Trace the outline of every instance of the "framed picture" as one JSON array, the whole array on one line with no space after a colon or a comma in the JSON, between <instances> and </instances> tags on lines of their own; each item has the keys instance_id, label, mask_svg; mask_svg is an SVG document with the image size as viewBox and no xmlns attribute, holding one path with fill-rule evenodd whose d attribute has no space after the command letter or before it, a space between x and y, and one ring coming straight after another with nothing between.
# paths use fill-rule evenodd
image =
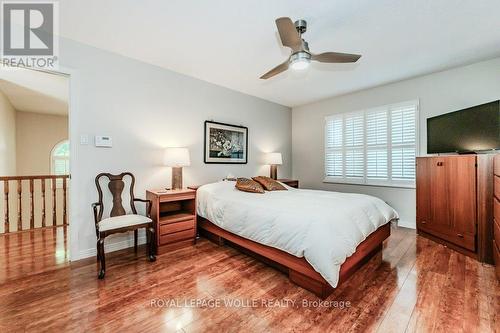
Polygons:
<instances>
[{"instance_id":1,"label":"framed picture","mask_svg":"<svg viewBox=\"0 0 500 333\"><path fill-rule=\"evenodd\" d=\"M247 152L248 150L248 128L246 127L227 124L209 121L205 121L205 131L204 162L207 163L232 164L246 164L248 160Z\"/></svg>"}]
</instances>

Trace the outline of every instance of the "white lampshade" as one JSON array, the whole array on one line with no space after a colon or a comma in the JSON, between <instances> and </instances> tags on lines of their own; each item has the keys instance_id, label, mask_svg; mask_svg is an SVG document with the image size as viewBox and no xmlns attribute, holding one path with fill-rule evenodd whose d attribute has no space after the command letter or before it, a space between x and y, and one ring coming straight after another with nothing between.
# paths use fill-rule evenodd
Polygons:
<instances>
[{"instance_id":1,"label":"white lampshade","mask_svg":"<svg viewBox=\"0 0 500 333\"><path fill-rule=\"evenodd\" d=\"M282 160L282 154L280 153L266 153L264 157L264 164L273 165L280 165L283 163Z\"/></svg>"},{"instance_id":2,"label":"white lampshade","mask_svg":"<svg viewBox=\"0 0 500 333\"><path fill-rule=\"evenodd\" d=\"M178 148L170 147L165 149L164 154L164 160L163 158L164 165L171 167L181 167L188 166L190 165L190 161L189 150L186 148Z\"/></svg>"}]
</instances>

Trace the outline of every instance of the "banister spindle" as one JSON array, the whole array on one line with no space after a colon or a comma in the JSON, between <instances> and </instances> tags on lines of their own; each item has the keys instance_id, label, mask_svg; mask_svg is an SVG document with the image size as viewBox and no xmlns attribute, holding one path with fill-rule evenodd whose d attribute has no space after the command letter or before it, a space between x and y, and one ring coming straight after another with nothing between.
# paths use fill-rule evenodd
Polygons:
<instances>
[{"instance_id":1,"label":"banister spindle","mask_svg":"<svg viewBox=\"0 0 500 333\"><path fill-rule=\"evenodd\" d=\"M53 222L53 226L57 225L56 206L56 179L54 178L52 178L52 207L53 219L52 217Z\"/></svg>"},{"instance_id":2,"label":"banister spindle","mask_svg":"<svg viewBox=\"0 0 500 333\"><path fill-rule=\"evenodd\" d=\"M4 182L4 196L5 208L4 227L4 233L9 233L10 226L9 219L9 181L7 180L5 181Z\"/></svg>"},{"instance_id":3,"label":"banister spindle","mask_svg":"<svg viewBox=\"0 0 500 333\"><path fill-rule=\"evenodd\" d=\"M63 225L67 225L67 205L66 201L67 183L67 179L65 176L63 179Z\"/></svg>"},{"instance_id":4,"label":"banister spindle","mask_svg":"<svg viewBox=\"0 0 500 333\"><path fill-rule=\"evenodd\" d=\"M34 227L34 180L32 179L31 178L29 182L30 198L30 229L34 229L35 225Z\"/></svg>"},{"instance_id":5,"label":"banister spindle","mask_svg":"<svg viewBox=\"0 0 500 333\"><path fill-rule=\"evenodd\" d=\"M21 231L22 229L22 181L20 178L17 182L18 203L18 220L17 231Z\"/></svg>"},{"instance_id":6,"label":"banister spindle","mask_svg":"<svg viewBox=\"0 0 500 333\"><path fill-rule=\"evenodd\" d=\"M43 177L41 180L42 204L42 227L46 227L46 207L45 188L45 180Z\"/></svg>"}]
</instances>

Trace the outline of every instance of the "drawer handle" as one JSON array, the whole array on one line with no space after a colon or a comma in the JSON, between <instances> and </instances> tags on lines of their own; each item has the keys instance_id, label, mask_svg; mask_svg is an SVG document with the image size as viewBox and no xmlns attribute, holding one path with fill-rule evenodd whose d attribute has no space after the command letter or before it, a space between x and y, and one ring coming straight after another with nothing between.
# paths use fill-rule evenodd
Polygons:
<instances>
[{"instance_id":1,"label":"drawer handle","mask_svg":"<svg viewBox=\"0 0 500 333\"><path fill-rule=\"evenodd\" d=\"M437 166L443 166L443 162L437 162Z\"/></svg>"},{"instance_id":2,"label":"drawer handle","mask_svg":"<svg viewBox=\"0 0 500 333\"><path fill-rule=\"evenodd\" d=\"M460 238L464 238L464 235L459 233L456 235Z\"/></svg>"},{"instance_id":3,"label":"drawer handle","mask_svg":"<svg viewBox=\"0 0 500 333\"><path fill-rule=\"evenodd\" d=\"M426 224L426 221L421 221L422 224Z\"/></svg>"}]
</instances>

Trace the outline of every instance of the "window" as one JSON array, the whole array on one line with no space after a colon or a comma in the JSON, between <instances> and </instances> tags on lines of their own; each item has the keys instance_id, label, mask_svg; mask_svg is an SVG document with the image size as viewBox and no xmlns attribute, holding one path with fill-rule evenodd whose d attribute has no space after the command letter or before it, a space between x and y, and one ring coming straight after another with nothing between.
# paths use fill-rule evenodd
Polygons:
<instances>
[{"instance_id":1,"label":"window","mask_svg":"<svg viewBox=\"0 0 500 333\"><path fill-rule=\"evenodd\" d=\"M417 135L418 101L411 101L355 112L339 114L326 117L325 122L325 181L330 182L408 187L415 187L415 157L417 153Z\"/></svg>"},{"instance_id":2,"label":"window","mask_svg":"<svg viewBox=\"0 0 500 333\"><path fill-rule=\"evenodd\" d=\"M51 175L68 175L70 171L69 168L69 141L65 140L60 142L52 149L51 156ZM62 187L63 182L62 179L57 179L56 183L58 188Z\"/></svg>"}]
</instances>

